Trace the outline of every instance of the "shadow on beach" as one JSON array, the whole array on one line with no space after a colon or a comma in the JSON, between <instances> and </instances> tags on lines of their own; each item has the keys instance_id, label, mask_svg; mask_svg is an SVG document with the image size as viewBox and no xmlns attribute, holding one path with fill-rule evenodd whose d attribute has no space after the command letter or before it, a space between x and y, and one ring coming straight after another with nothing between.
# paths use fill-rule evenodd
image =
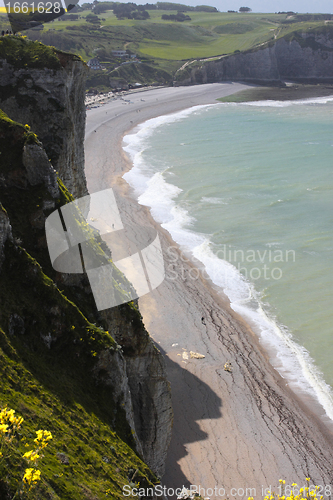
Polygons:
<instances>
[{"instance_id":1,"label":"shadow on beach","mask_svg":"<svg viewBox=\"0 0 333 500\"><path fill-rule=\"evenodd\" d=\"M172 400L174 415L172 437L167 456L165 473L161 482L168 488L173 489L185 487L190 487L192 478L187 478L181 469L179 461L189 453L186 446L188 444L203 441L208 439L208 434L201 429L198 421L209 419L217 419L221 417L222 400L210 387L189 371L173 361L166 355L159 345L158 347L161 351L166 362L168 379L171 384ZM169 499L177 497L168 496Z\"/></svg>"}]
</instances>

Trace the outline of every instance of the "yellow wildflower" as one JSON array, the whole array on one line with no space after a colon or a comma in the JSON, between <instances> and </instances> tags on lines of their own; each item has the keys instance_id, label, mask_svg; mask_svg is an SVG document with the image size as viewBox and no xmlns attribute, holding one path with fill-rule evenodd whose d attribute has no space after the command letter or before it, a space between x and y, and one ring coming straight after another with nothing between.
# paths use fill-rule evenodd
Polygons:
<instances>
[{"instance_id":1,"label":"yellow wildflower","mask_svg":"<svg viewBox=\"0 0 333 500\"><path fill-rule=\"evenodd\" d=\"M15 423L16 427L18 427L19 428L23 422L24 421L23 417L16 417L16 421Z\"/></svg>"},{"instance_id":2,"label":"yellow wildflower","mask_svg":"<svg viewBox=\"0 0 333 500\"><path fill-rule=\"evenodd\" d=\"M28 452L26 452L23 456L23 458L25 458L33 462L39 459L37 458L40 458L40 455L38 455L37 451L32 450Z\"/></svg>"},{"instance_id":3,"label":"yellow wildflower","mask_svg":"<svg viewBox=\"0 0 333 500\"><path fill-rule=\"evenodd\" d=\"M0 424L0 433L6 433L8 428L8 425L4 424Z\"/></svg>"},{"instance_id":4,"label":"yellow wildflower","mask_svg":"<svg viewBox=\"0 0 333 500\"><path fill-rule=\"evenodd\" d=\"M18 429L21 425L23 421L23 417L15 417L15 410L12 409L8 410L6 406L0 413L0 423L3 424L7 423L12 425L14 429Z\"/></svg>"},{"instance_id":5,"label":"yellow wildflower","mask_svg":"<svg viewBox=\"0 0 333 500\"><path fill-rule=\"evenodd\" d=\"M36 430L37 438L34 439L34 442L37 443L40 448L44 448L48 445L48 441L52 439L53 438L51 432L50 432L46 430L38 430L37 432Z\"/></svg>"},{"instance_id":6,"label":"yellow wildflower","mask_svg":"<svg viewBox=\"0 0 333 500\"><path fill-rule=\"evenodd\" d=\"M29 468L25 470L25 473L23 478L23 482L29 485L36 484L40 479L40 471L33 468Z\"/></svg>"}]
</instances>

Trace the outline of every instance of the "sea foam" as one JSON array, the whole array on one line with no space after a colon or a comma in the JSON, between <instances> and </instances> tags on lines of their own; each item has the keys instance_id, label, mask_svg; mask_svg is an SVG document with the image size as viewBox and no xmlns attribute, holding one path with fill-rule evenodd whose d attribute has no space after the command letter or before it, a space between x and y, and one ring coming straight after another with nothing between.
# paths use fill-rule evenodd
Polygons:
<instances>
[{"instance_id":1,"label":"sea foam","mask_svg":"<svg viewBox=\"0 0 333 500\"><path fill-rule=\"evenodd\" d=\"M242 105L260 107L287 107L297 105L311 105L326 104L333 101L333 96L325 96L327 97L322 97L303 99L294 100L278 101L272 100L245 102L241 103L237 103L237 105Z\"/></svg>"}]
</instances>

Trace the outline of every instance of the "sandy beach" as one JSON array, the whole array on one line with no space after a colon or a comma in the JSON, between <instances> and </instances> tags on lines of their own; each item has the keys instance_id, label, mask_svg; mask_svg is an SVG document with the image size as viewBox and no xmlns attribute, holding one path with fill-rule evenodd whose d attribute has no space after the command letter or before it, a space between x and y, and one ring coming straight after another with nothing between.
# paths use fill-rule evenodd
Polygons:
<instances>
[{"instance_id":1,"label":"sandy beach","mask_svg":"<svg viewBox=\"0 0 333 500\"><path fill-rule=\"evenodd\" d=\"M325 426L322 408L314 401L301 398L290 390L287 383L270 364L268 353L264 351L256 334L229 306L228 300L210 282L205 280L195 266L200 265L189 261L171 239L169 234L153 220L147 208L139 205L122 175L132 166L122 149L122 138L126 132L148 119L182 110L196 105L216 103L216 99L249 88L239 83L219 83L189 87L165 88L124 96L129 102L120 99L88 112L85 144L87 185L90 193L111 187L115 192L122 219L129 225L152 226L158 231L164 254L166 277L163 283L151 293L140 298L139 305L147 330L165 356L168 376L171 383L174 414L173 436L169 450L163 484L171 488L200 484L202 494L213 500L224 498L263 498L265 488L277 491L280 477L290 485L295 482L302 486L308 476L315 485L333 487L333 436L330 424ZM190 351L205 355L200 359L191 356ZM231 363L231 372L224 369L225 363Z\"/></svg>"}]
</instances>

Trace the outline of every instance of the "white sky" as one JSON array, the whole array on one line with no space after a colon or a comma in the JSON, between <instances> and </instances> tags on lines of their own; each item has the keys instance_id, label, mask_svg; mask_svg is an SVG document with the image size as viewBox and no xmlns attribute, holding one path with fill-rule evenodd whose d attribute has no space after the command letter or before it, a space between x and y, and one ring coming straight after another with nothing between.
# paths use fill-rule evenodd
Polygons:
<instances>
[{"instance_id":1,"label":"white sky","mask_svg":"<svg viewBox=\"0 0 333 500\"><path fill-rule=\"evenodd\" d=\"M261 12L265 13L283 11L292 11L302 13L333 13L333 0L269 0L216 0L179 0L179 3L190 5L210 5L215 6L219 11L237 10L242 6L246 6L251 8L253 12ZM132 0L137 4L154 3L157 1L155 0ZM4 6L4 0L0 0L0 6ZM79 0L82 3L87 0Z\"/></svg>"}]
</instances>

